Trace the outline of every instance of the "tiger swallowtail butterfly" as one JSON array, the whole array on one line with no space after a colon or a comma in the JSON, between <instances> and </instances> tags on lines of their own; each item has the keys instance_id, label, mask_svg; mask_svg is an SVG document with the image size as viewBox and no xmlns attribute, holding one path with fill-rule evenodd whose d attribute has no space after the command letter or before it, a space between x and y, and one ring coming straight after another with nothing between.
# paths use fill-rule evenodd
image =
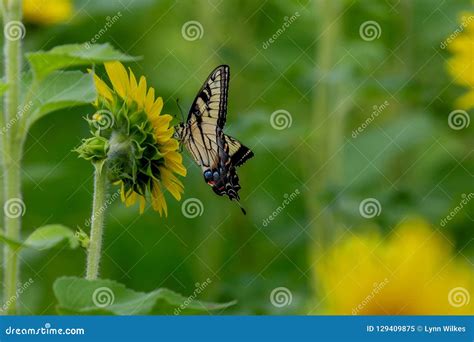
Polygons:
<instances>
[{"instance_id":1,"label":"tiger swallowtail butterfly","mask_svg":"<svg viewBox=\"0 0 474 342\"><path fill-rule=\"evenodd\" d=\"M186 121L175 127L175 136L187 149L195 161L201 168L205 182L210 185L215 193L220 196L228 196L230 200L236 200L244 214L247 213L240 204L240 198L238 193L241 188L236 168L254 156L253 152L236 139L223 132L226 120L230 70L228 65L221 65L213 70L199 91L191 106Z\"/></svg>"}]
</instances>

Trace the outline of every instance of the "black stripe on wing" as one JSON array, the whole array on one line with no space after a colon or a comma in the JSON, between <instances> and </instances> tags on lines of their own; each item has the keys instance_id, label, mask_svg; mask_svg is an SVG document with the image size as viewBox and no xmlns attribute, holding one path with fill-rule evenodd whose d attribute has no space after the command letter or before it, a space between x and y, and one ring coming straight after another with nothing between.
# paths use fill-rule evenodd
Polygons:
<instances>
[{"instance_id":1,"label":"black stripe on wing","mask_svg":"<svg viewBox=\"0 0 474 342\"><path fill-rule=\"evenodd\" d=\"M230 69L228 65L221 65L214 69L202 86L192 104L187 120L188 125L194 118L200 126L201 123L206 123L206 116L215 120L216 122L216 128L223 129L226 121L228 93L230 74Z\"/></svg>"},{"instance_id":2,"label":"black stripe on wing","mask_svg":"<svg viewBox=\"0 0 474 342\"><path fill-rule=\"evenodd\" d=\"M232 165L236 167L241 165L254 156L254 154L251 150L236 139L231 137L227 135L224 135L226 153L229 155Z\"/></svg>"}]
</instances>

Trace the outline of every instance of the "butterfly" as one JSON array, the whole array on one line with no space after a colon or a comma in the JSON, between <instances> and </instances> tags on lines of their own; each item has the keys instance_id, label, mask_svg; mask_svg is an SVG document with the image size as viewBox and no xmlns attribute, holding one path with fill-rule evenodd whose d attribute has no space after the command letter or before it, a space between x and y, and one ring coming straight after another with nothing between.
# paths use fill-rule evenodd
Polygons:
<instances>
[{"instance_id":1,"label":"butterfly","mask_svg":"<svg viewBox=\"0 0 474 342\"><path fill-rule=\"evenodd\" d=\"M194 160L200 166L205 181L217 195L222 196L226 195L231 200L237 201L243 213L247 214L240 204L240 198L238 193L241 188L236 168L254 156L253 152L236 139L224 133L223 130L226 122L230 69L228 65L221 65L213 70L199 91L189 111L187 120L175 127L175 136L186 148Z\"/></svg>"}]
</instances>

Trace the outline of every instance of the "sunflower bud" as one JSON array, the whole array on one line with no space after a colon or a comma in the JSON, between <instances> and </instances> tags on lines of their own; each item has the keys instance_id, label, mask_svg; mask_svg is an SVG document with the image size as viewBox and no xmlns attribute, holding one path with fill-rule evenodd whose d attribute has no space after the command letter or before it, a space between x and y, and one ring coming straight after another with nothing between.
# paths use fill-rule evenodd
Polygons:
<instances>
[{"instance_id":1,"label":"sunflower bud","mask_svg":"<svg viewBox=\"0 0 474 342\"><path fill-rule=\"evenodd\" d=\"M75 150L79 155L82 159L89 160L95 163L103 160L107 157L108 147L108 141L104 138L99 136L95 136L90 138L84 139L82 140L82 144L77 148Z\"/></svg>"},{"instance_id":2,"label":"sunflower bud","mask_svg":"<svg viewBox=\"0 0 474 342\"><path fill-rule=\"evenodd\" d=\"M85 248L86 249L89 247L90 239L88 235L80 228L78 228L78 229L75 233L75 237L78 241L81 247Z\"/></svg>"}]
</instances>

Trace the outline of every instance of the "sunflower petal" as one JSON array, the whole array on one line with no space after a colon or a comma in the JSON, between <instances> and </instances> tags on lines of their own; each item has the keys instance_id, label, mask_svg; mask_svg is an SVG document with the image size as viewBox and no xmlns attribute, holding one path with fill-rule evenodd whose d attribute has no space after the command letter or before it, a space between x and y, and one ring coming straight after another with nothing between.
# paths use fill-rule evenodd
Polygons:
<instances>
[{"instance_id":1,"label":"sunflower petal","mask_svg":"<svg viewBox=\"0 0 474 342\"><path fill-rule=\"evenodd\" d=\"M160 114L163 107L163 101L162 97L158 97L154 103L151 108L150 113L152 117L159 117Z\"/></svg>"},{"instance_id":2,"label":"sunflower petal","mask_svg":"<svg viewBox=\"0 0 474 342\"><path fill-rule=\"evenodd\" d=\"M152 111L151 111L153 104L155 100L155 93L154 88L149 88L146 98L145 103L145 110L146 112L151 119L152 116Z\"/></svg>"},{"instance_id":3,"label":"sunflower petal","mask_svg":"<svg viewBox=\"0 0 474 342\"><path fill-rule=\"evenodd\" d=\"M154 118L156 119L153 120L154 126L154 128L158 131L162 131L168 129L169 125L173 118L172 116L168 114L163 114L165 115L160 115Z\"/></svg>"},{"instance_id":4,"label":"sunflower petal","mask_svg":"<svg viewBox=\"0 0 474 342\"><path fill-rule=\"evenodd\" d=\"M136 96L136 100L139 107L142 108L144 107L145 101L146 96L147 84L145 77L141 76L139 82L137 91Z\"/></svg>"},{"instance_id":5,"label":"sunflower petal","mask_svg":"<svg viewBox=\"0 0 474 342\"><path fill-rule=\"evenodd\" d=\"M139 196L140 201L140 205L139 210L140 210L140 214L143 214L145 207L146 204L146 200L144 196Z\"/></svg>"},{"instance_id":6,"label":"sunflower petal","mask_svg":"<svg viewBox=\"0 0 474 342\"><path fill-rule=\"evenodd\" d=\"M126 193L125 204L127 207L131 206L136 203L137 197L137 193L136 193L133 191L129 191L127 195Z\"/></svg>"},{"instance_id":7,"label":"sunflower petal","mask_svg":"<svg viewBox=\"0 0 474 342\"><path fill-rule=\"evenodd\" d=\"M173 151L165 154L165 167L167 168L173 172L178 174L182 176L186 176L187 172L186 168L183 166L182 161L182 156L178 153Z\"/></svg>"},{"instance_id":8,"label":"sunflower petal","mask_svg":"<svg viewBox=\"0 0 474 342\"><path fill-rule=\"evenodd\" d=\"M115 91L125 100L126 100L129 93L129 80L127 72L124 66L119 62L106 62L105 67L106 71Z\"/></svg>"},{"instance_id":9,"label":"sunflower petal","mask_svg":"<svg viewBox=\"0 0 474 342\"><path fill-rule=\"evenodd\" d=\"M152 202L152 206L154 210L159 212L161 216L164 212L165 218L167 215L167 206L166 201L160 187L159 183L155 181L156 182L153 182L151 198Z\"/></svg>"},{"instance_id":10,"label":"sunflower petal","mask_svg":"<svg viewBox=\"0 0 474 342\"><path fill-rule=\"evenodd\" d=\"M131 69L129 68L130 87L130 96L135 102L136 100L136 95L138 87L137 81L135 76Z\"/></svg>"},{"instance_id":11,"label":"sunflower petal","mask_svg":"<svg viewBox=\"0 0 474 342\"><path fill-rule=\"evenodd\" d=\"M160 173L162 177L163 184L176 200L181 200L181 194L184 190L182 183L174 176L172 172L165 168L161 167L160 169Z\"/></svg>"},{"instance_id":12,"label":"sunflower petal","mask_svg":"<svg viewBox=\"0 0 474 342\"><path fill-rule=\"evenodd\" d=\"M175 139L170 139L163 144L161 148L162 152L164 153L172 151L175 151L179 149L179 142Z\"/></svg>"},{"instance_id":13,"label":"sunflower petal","mask_svg":"<svg viewBox=\"0 0 474 342\"><path fill-rule=\"evenodd\" d=\"M112 91L105 82L100 79L96 74L93 74L95 85L99 96L103 97L110 102L113 102L113 98Z\"/></svg>"}]
</instances>

